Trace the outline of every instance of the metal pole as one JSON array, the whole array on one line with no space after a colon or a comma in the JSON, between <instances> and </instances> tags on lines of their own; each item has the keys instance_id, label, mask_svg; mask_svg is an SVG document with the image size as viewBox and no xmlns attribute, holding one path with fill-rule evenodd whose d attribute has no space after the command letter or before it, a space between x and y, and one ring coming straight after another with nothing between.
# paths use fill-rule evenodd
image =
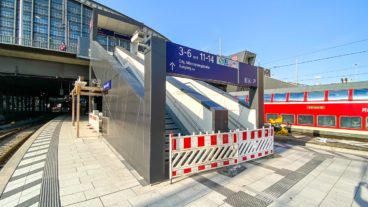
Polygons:
<instances>
[{"instance_id":1,"label":"metal pole","mask_svg":"<svg viewBox=\"0 0 368 207\"><path fill-rule=\"evenodd\" d=\"M109 38L110 37L106 36L107 40L107 48L106 46L107 49L105 50L109 51Z\"/></svg>"},{"instance_id":2,"label":"metal pole","mask_svg":"<svg viewBox=\"0 0 368 207\"><path fill-rule=\"evenodd\" d=\"M23 0L20 0L19 3L19 19L18 26L19 24L18 38L19 38L18 43L20 46L21 42L23 29L22 28L23 22L22 24L23 16ZM17 39L16 38L16 34L15 36L16 31L17 13L17 2L18 1L14 0L14 22L13 26L14 26L13 30L13 34L14 42L12 42L12 44L16 44Z\"/></svg>"},{"instance_id":3,"label":"metal pole","mask_svg":"<svg viewBox=\"0 0 368 207\"><path fill-rule=\"evenodd\" d=\"M92 70L91 61L89 61L89 86L93 87L92 86ZM89 113L93 112L92 111L92 97L89 92Z\"/></svg>"},{"instance_id":4,"label":"metal pole","mask_svg":"<svg viewBox=\"0 0 368 207\"><path fill-rule=\"evenodd\" d=\"M16 96L16 107L18 112L22 111L20 109L20 97L18 96Z\"/></svg>"},{"instance_id":5,"label":"metal pole","mask_svg":"<svg viewBox=\"0 0 368 207\"><path fill-rule=\"evenodd\" d=\"M219 41L219 53L221 57L222 55L222 40L220 36Z\"/></svg>"},{"instance_id":6,"label":"metal pole","mask_svg":"<svg viewBox=\"0 0 368 207\"><path fill-rule=\"evenodd\" d=\"M79 138L80 122L80 93L81 87L79 84L77 87L77 138Z\"/></svg>"},{"instance_id":7,"label":"metal pole","mask_svg":"<svg viewBox=\"0 0 368 207\"><path fill-rule=\"evenodd\" d=\"M75 102L74 91L72 94L72 126L75 126Z\"/></svg>"},{"instance_id":8,"label":"metal pole","mask_svg":"<svg viewBox=\"0 0 368 207\"><path fill-rule=\"evenodd\" d=\"M84 16L83 12L84 14L83 9L83 4L81 4L81 8L80 23L80 37L83 37L83 14Z\"/></svg>"},{"instance_id":9,"label":"metal pole","mask_svg":"<svg viewBox=\"0 0 368 207\"><path fill-rule=\"evenodd\" d=\"M67 50L70 46L70 22L71 21L67 20L67 44L66 42L67 46Z\"/></svg>"},{"instance_id":10,"label":"metal pole","mask_svg":"<svg viewBox=\"0 0 368 207\"><path fill-rule=\"evenodd\" d=\"M10 105L9 107L10 102L9 99L9 95L6 95L5 98L5 112L9 112L10 110Z\"/></svg>"},{"instance_id":11,"label":"metal pole","mask_svg":"<svg viewBox=\"0 0 368 207\"><path fill-rule=\"evenodd\" d=\"M4 95L0 95L0 112L2 115L4 110L3 109L3 96ZM3 92L1 93L3 94Z\"/></svg>"},{"instance_id":12,"label":"metal pole","mask_svg":"<svg viewBox=\"0 0 368 207\"><path fill-rule=\"evenodd\" d=\"M298 61L296 58L296 85L298 86L299 85L298 80Z\"/></svg>"},{"instance_id":13,"label":"metal pole","mask_svg":"<svg viewBox=\"0 0 368 207\"><path fill-rule=\"evenodd\" d=\"M34 0L32 0L31 13L31 27L30 42L30 46L33 47L33 33L34 17Z\"/></svg>"}]
</instances>

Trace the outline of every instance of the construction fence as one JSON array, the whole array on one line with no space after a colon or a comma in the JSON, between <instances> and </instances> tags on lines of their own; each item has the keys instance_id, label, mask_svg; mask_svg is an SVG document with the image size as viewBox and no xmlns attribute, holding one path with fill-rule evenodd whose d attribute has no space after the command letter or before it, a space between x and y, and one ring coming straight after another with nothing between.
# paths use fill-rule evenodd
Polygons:
<instances>
[{"instance_id":1,"label":"construction fence","mask_svg":"<svg viewBox=\"0 0 368 207\"><path fill-rule=\"evenodd\" d=\"M184 175L188 175L232 165L236 165L248 161L253 160L273 154L274 148L274 129L270 127L253 130L239 130L223 133L202 134L196 135L182 136L180 135L176 136L170 135L170 149L169 160L170 180Z\"/></svg>"}]
</instances>

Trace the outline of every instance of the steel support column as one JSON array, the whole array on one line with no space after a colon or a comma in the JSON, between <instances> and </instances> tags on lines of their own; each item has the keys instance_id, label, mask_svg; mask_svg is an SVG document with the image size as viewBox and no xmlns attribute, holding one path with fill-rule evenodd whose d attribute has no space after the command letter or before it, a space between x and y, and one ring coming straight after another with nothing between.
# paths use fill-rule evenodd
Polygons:
<instances>
[{"instance_id":1,"label":"steel support column","mask_svg":"<svg viewBox=\"0 0 368 207\"><path fill-rule=\"evenodd\" d=\"M264 70L258 67L257 72L257 88L251 87L249 91L249 96L250 108L256 110L256 127L259 128L263 127L264 123Z\"/></svg>"},{"instance_id":2,"label":"steel support column","mask_svg":"<svg viewBox=\"0 0 368 207\"><path fill-rule=\"evenodd\" d=\"M15 96L14 95L10 96L12 97L12 112L15 112Z\"/></svg>"},{"instance_id":3,"label":"steel support column","mask_svg":"<svg viewBox=\"0 0 368 207\"><path fill-rule=\"evenodd\" d=\"M32 96L32 112L35 112L35 98L36 97Z\"/></svg>"},{"instance_id":4,"label":"steel support column","mask_svg":"<svg viewBox=\"0 0 368 207\"><path fill-rule=\"evenodd\" d=\"M147 154L147 164L149 168L149 172L145 172L145 176L149 183L153 183L163 181L165 177L165 123L166 87L166 41L157 37L151 37L151 50L145 54L144 92L144 128L148 130L148 139L142 140L147 147L148 145Z\"/></svg>"},{"instance_id":5,"label":"steel support column","mask_svg":"<svg viewBox=\"0 0 368 207\"><path fill-rule=\"evenodd\" d=\"M28 112L29 112L29 96L27 96L25 97L25 101L26 105L25 103L26 107L25 111Z\"/></svg>"},{"instance_id":6,"label":"steel support column","mask_svg":"<svg viewBox=\"0 0 368 207\"><path fill-rule=\"evenodd\" d=\"M5 96L1 95L0 96L0 114L3 114L4 113L4 109L3 98Z\"/></svg>"},{"instance_id":7,"label":"steel support column","mask_svg":"<svg viewBox=\"0 0 368 207\"><path fill-rule=\"evenodd\" d=\"M5 98L6 106L6 110L5 108L6 112L10 112L10 96L8 95L7 94Z\"/></svg>"},{"instance_id":8,"label":"steel support column","mask_svg":"<svg viewBox=\"0 0 368 207\"><path fill-rule=\"evenodd\" d=\"M25 112L26 110L26 104L25 97L23 96L21 96L21 103L22 107L21 105L22 109L22 112Z\"/></svg>"},{"instance_id":9,"label":"steel support column","mask_svg":"<svg viewBox=\"0 0 368 207\"><path fill-rule=\"evenodd\" d=\"M16 96L16 108L18 112L22 111L20 109L20 96Z\"/></svg>"}]
</instances>

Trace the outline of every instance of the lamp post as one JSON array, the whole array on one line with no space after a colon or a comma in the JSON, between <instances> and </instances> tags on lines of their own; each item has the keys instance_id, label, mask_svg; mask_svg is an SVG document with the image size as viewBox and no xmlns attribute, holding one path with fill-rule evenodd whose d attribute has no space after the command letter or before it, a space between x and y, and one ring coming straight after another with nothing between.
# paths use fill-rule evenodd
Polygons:
<instances>
[{"instance_id":1,"label":"lamp post","mask_svg":"<svg viewBox=\"0 0 368 207\"><path fill-rule=\"evenodd\" d=\"M66 23L66 33L65 42L68 48L70 41L69 43L70 33L70 20L67 20Z\"/></svg>"}]
</instances>

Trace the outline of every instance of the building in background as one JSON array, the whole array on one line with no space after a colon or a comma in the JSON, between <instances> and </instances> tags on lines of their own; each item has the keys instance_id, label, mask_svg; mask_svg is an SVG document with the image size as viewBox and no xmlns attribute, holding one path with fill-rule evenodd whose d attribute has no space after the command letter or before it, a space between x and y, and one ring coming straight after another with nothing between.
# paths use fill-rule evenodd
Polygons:
<instances>
[{"instance_id":1,"label":"building in background","mask_svg":"<svg viewBox=\"0 0 368 207\"><path fill-rule=\"evenodd\" d=\"M94 13L105 14L112 16L123 18L128 23L134 25L134 31L131 30L132 26L126 25L116 31L110 25L116 25L112 19L105 18L99 22L108 28L102 26L97 28L97 34L94 35L94 39L98 41L102 46L111 51L114 46L121 46L129 49L130 45L130 39L136 29L153 31L144 26L143 24L96 2L87 0L0 0L0 43L11 44L53 50L58 50L63 42L66 46L66 51L70 53L77 53L78 41L81 38L89 38L92 31L93 23Z\"/></svg>"},{"instance_id":2,"label":"building in background","mask_svg":"<svg viewBox=\"0 0 368 207\"><path fill-rule=\"evenodd\" d=\"M112 9L93 1L87 0L0 0L0 115L0 122L26 119L53 110L53 104L69 107L68 96L77 77L82 76L87 81L95 77L90 71L89 48L91 41L96 41L109 52L113 51L116 45L130 50L139 51L140 41L133 41L136 34L144 34L144 39L153 35L164 37L142 23Z\"/></svg>"}]
</instances>

